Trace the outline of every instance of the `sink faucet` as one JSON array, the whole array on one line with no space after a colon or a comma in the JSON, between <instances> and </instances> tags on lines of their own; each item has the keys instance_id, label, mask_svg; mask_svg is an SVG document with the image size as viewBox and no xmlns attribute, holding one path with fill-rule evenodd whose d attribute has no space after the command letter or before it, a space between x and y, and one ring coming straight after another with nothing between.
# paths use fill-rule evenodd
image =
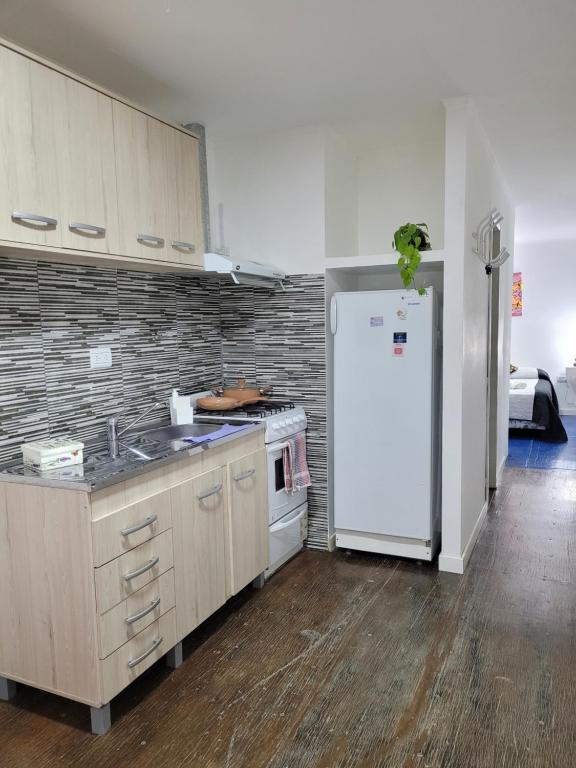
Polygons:
<instances>
[{"instance_id":1,"label":"sink faucet","mask_svg":"<svg viewBox=\"0 0 576 768\"><path fill-rule=\"evenodd\" d=\"M120 415L110 416L107 421L107 432L108 448L110 457L114 459L119 456L120 442L120 437L126 432L159 407L166 404L162 401L156 401L153 405L140 414L119 431L118 427L120 419Z\"/></svg>"}]
</instances>

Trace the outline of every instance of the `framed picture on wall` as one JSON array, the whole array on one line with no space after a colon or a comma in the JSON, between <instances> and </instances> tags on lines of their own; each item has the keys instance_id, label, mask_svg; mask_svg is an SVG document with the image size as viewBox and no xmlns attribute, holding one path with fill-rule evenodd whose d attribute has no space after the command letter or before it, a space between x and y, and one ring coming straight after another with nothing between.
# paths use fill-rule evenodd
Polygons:
<instances>
[{"instance_id":1,"label":"framed picture on wall","mask_svg":"<svg viewBox=\"0 0 576 768\"><path fill-rule=\"evenodd\" d=\"M520 272L513 273L512 296L512 316L522 316L523 306L523 290L522 273Z\"/></svg>"}]
</instances>

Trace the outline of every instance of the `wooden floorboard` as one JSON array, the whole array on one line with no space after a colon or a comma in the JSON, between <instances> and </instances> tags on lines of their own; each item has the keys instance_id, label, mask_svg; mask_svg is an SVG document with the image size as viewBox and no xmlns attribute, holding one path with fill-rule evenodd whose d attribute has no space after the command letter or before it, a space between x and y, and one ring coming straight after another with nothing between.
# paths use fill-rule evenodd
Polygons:
<instances>
[{"instance_id":1,"label":"wooden floorboard","mask_svg":"<svg viewBox=\"0 0 576 768\"><path fill-rule=\"evenodd\" d=\"M13 703L0 703L0 768L183 768L190 765L211 768L346 768L354 766L404 768L568 768L576 764L576 616L574 548L576 544L576 479L572 472L507 469L465 576L442 574L433 566L357 553L332 554L307 551L278 573L261 592L245 591L186 640L184 666L171 673L160 662L113 702L113 732L103 737L90 736L87 708L50 695L22 687Z\"/></svg>"}]
</instances>

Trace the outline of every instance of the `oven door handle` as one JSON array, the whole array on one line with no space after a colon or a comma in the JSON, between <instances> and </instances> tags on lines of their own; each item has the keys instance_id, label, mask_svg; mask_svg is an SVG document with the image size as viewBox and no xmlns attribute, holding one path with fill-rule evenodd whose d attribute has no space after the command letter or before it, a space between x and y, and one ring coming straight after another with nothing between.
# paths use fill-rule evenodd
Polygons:
<instances>
[{"instance_id":1,"label":"oven door handle","mask_svg":"<svg viewBox=\"0 0 576 768\"><path fill-rule=\"evenodd\" d=\"M286 522L281 522L273 524L270 528L270 533L275 533L283 530L289 527L293 524L299 522L303 518L307 511L308 510L304 509L295 517Z\"/></svg>"}]
</instances>

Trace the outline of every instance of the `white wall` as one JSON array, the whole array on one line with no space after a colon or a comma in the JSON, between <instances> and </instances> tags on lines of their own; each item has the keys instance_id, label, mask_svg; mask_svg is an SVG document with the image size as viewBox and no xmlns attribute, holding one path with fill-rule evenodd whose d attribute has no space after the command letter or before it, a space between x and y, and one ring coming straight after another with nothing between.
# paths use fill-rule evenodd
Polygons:
<instances>
[{"instance_id":1,"label":"white wall","mask_svg":"<svg viewBox=\"0 0 576 768\"><path fill-rule=\"evenodd\" d=\"M444 110L440 108L407 125L405 133L390 140L384 135L381 141L358 147L358 250L361 255L390 253L393 234L400 225L407 222L424 222L428 224L433 249L442 249L444 244L444 185L445 119Z\"/></svg>"},{"instance_id":2,"label":"white wall","mask_svg":"<svg viewBox=\"0 0 576 768\"><path fill-rule=\"evenodd\" d=\"M358 195L356 158L354 149L346 136L332 129L327 128L324 133L325 191L325 254L327 258L354 256L358 254L358 226L357 205Z\"/></svg>"},{"instance_id":3,"label":"white wall","mask_svg":"<svg viewBox=\"0 0 576 768\"><path fill-rule=\"evenodd\" d=\"M272 263L290 273L318 273L323 270L325 251L325 197L324 132L317 127L231 140L210 140L209 155L209 186L211 217L212 247L226 247L233 257ZM224 243L219 233L219 212L223 217Z\"/></svg>"},{"instance_id":4,"label":"white wall","mask_svg":"<svg viewBox=\"0 0 576 768\"><path fill-rule=\"evenodd\" d=\"M473 105L467 98L447 101L446 144L446 199L444 344L443 507L441 569L462 572L474 544L485 509L486 404L486 371L487 349L488 281L482 264L472 253L472 231L492 207L498 207L504 215L501 243L512 252L514 237L514 211L504 182ZM509 356L509 288L511 280L511 264L507 263L501 270L502 327L499 336L500 356L498 411L498 464L502 463L507 453L507 423L508 415L507 368Z\"/></svg>"},{"instance_id":5,"label":"white wall","mask_svg":"<svg viewBox=\"0 0 576 768\"><path fill-rule=\"evenodd\" d=\"M574 411L575 406L566 403L566 387L556 383L556 377L565 375L565 368L573 363L576 356L576 240L566 241L516 243L514 259L514 270L522 272L524 285L523 296L523 316L512 318L512 362L519 366L531 366L545 369L550 375L557 389L562 409L570 412Z\"/></svg>"},{"instance_id":6,"label":"white wall","mask_svg":"<svg viewBox=\"0 0 576 768\"><path fill-rule=\"evenodd\" d=\"M274 263L289 273L318 272L325 267L324 259L390 253L393 234L397 227L409 220L428 223L433 247L440 250L443 246L444 214L444 110L434 109L407 123L403 132L392 136L382 126L373 130L368 141L360 131L349 126L341 130L325 126L225 140L208 136L209 189L211 214L212 248L227 249L233 256Z\"/></svg>"}]
</instances>

